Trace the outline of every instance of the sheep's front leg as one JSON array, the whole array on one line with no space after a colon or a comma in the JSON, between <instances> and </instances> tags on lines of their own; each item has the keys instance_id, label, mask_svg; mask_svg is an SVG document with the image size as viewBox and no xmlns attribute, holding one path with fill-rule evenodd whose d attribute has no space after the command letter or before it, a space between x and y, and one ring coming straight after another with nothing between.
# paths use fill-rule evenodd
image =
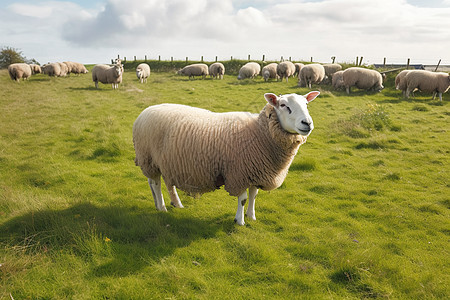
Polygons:
<instances>
[{"instance_id":1,"label":"sheep's front leg","mask_svg":"<svg viewBox=\"0 0 450 300\"><path fill-rule=\"evenodd\" d=\"M255 187L253 186L249 188L249 201L247 211L246 213L248 218L252 220L256 220L255 211L255 200L257 193L258 195L258 189Z\"/></svg>"},{"instance_id":2,"label":"sheep's front leg","mask_svg":"<svg viewBox=\"0 0 450 300\"><path fill-rule=\"evenodd\" d=\"M181 202L177 193L176 188L175 186L170 186L172 187L168 188L170 197L171 199L171 205L173 205L175 207L182 208L184 207Z\"/></svg>"},{"instance_id":3,"label":"sheep's front leg","mask_svg":"<svg viewBox=\"0 0 450 300\"><path fill-rule=\"evenodd\" d=\"M239 225L245 225L244 216L244 206L247 200L247 191L244 191L238 198L238 206L235 218L235 222Z\"/></svg>"},{"instance_id":4,"label":"sheep's front leg","mask_svg":"<svg viewBox=\"0 0 450 300\"><path fill-rule=\"evenodd\" d=\"M155 204L157 210L160 211L167 211L164 201L161 189L161 180L160 178L154 179L149 178L148 181L151 189Z\"/></svg>"}]
</instances>

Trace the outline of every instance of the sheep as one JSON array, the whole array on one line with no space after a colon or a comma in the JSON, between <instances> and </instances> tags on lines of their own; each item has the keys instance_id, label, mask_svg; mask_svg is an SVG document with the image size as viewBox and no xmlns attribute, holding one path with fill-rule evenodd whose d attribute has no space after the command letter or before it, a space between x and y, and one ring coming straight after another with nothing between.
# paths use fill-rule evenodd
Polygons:
<instances>
[{"instance_id":1,"label":"sheep","mask_svg":"<svg viewBox=\"0 0 450 300\"><path fill-rule=\"evenodd\" d=\"M261 70L261 66L257 63L255 62L249 62L240 68L238 77L236 78L239 80L248 78L252 79L259 75Z\"/></svg>"},{"instance_id":2,"label":"sheep","mask_svg":"<svg viewBox=\"0 0 450 300\"><path fill-rule=\"evenodd\" d=\"M303 63L294 63L295 67L295 71L294 76L297 76L298 77L300 73L301 68L305 66L304 65Z\"/></svg>"},{"instance_id":3,"label":"sheep","mask_svg":"<svg viewBox=\"0 0 450 300\"><path fill-rule=\"evenodd\" d=\"M300 70L298 86L302 87L307 86L311 89L312 82L313 83L317 83L317 84L322 82L325 76L325 71L324 67L320 64L308 64L310 65L306 65Z\"/></svg>"},{"instance_id":4,"label":"sheep","mask_svg":"<svg viewBox=\"0 0 450 300\"><path fill-rule=\"evenodd\" d=\"M39 65L35 64L30 64L30 66L32 70L32 74L35 75L33 74L38 74L42 73L41 67Z\"/></svg>"},{"instance_id":5,"label":"sheep","mask_svg":"<svg viewBox=\"0 0 450 300\"><path fill-rule=\"evenodd\" d=\"M186 66L182 69L178 71L178 74L181 75L189 76L189 79L194 78L194 76L202 76L204 80L205 78L209 73L208 67L207 65L202 63L197 63L199 64L193 64Z\"/></svg>"},{"instance_id":6,"label":"sheep","mask_svg":"<svg viewBox=\"0 0 450 300\"><path fill-rule=\"evenodd\" d=\"M410 72L410 70L402 70L395 78L395 87L397 90L401 90L404 97L406 97L406 87L407 89L405 77L408 72ZM413 95L414 97L414 94Z\"/></svg>"},{"instance_id":7,"label":"sheep","mask_svg":"<svg viewBox=\"0 0 450 300\"><path fill-rule=\"evenodd\" d=\"M11 79L12 80L19 82L20 80L21 79L26 80L33 74L32 69L29 64L23 63L15 63L8 66L8 72Z\"/></svg>"},{"instance_id":8,"label":"sheep","mask_svg":"<svg viewBox=\"0 0 450 300\"><path fill-rule=\"evenodd\" d=\"M145 63L142 63L138 65L136 69L136 75L138 79L139 79L141 83L147 82L147 79L150 75L151 70L149 65Z\"/></svg>"},{"instance_id":9,"label":"sheep","mask_svg":"<svg viewBox=\"0 0 450 300\"><path fill-rule=\"evenodd\" d=\"M68 72L68 67L65 63L59 62L56 63L59 64L60 68L60 74L57 76L65 77L63 76L67 76Z\"/></svg>"},{"instance_id":10,"label":"sheep","mask_svg":"<svg viewBox=\"0 0 450 300\"><path fill-rule=\"evenodd\" d=\"M406 97L409 98L410 93L417 89L421 91L433 93L433 101L435 98L437 92L439 96L440 101L442 101L442 94L448 90L450 86L450 74L443 72L433 72L422 70L412 70L406 74L404 80L405 78L407 88L406 89Z\"/></svg>"},{"instance_id":11,"label":"sheep","mask_svg":"<svg viewBox=\"0 0 450 300\"><path fill-rule=\"evenodd\" d=\"M337 90L345 87L343 79L343 72L345 72L341 70L336 72L332 75L332 86Z\"/></svg>"},{"instance_id":12,"label":"sheep","mask_svg":"<svg viewBox=\"0 0 450 300\"><path fill-rule=\"evenodd\" d=\"M307 138L313 129L313 122L306 105L318 96L320 92L314 91L303 96L295 94L277 96L268 92L264 96L268 103L258 115L245 112L216 113L206 110L178 104L162 104L148 107L138 116L133 125L133 142L136 156L135 163L148 179L157 211L167 211L161 191L161 174L168 189L172 206L183 207L176 190L178 188L189 193L200 194L218 189L223 185L230 196L238 196L238 207L234 222L244 226L244 208L247 198L247 188L250 196L247 215L251 219L256 220L254 202L258 189L271 190L280 186L286 177L289 167L301 144L305 143Z\"/></svg>"},{"instance_id":13,"label":"sheep","mask_svg":"<svg viewBox=\"0 0 450 300\"><path fill-rule=\"evenodd\" d=\"M59 64L57 63L51 63L44 65L42 68L43 73L48 75L49 76L60 76L61 72L61 68Z\"/></svg>"},{"instance_id":14,"label":"sheep","mask_svg":"<svg viewBox=\"0 0 450 300\"><path fill-rule=\"evenodd\" d=\"M79 74L84 74L88 73L88 71L84 65L80 63L76 62L66 61L67 62L63 62L68 66L68 73Z\"/></svg>"},{"instance_id":15,"label":"sheep","mask_svg":"<svg viewBox=\"0 0 450 300\"><path fill-rule=\"evenodd\" d=\"M225 67L222 63L218 62L215 62L209 66L209 73L212 78L223 79L223 77L225 73Z\"/></svg>"},{"instance_id":16,"label":"sheep","mask_svg":"<svg viewBox=\"0 0 450 300\"><path fill-rule=\"evenodd\" d=\"M269 79L277 79L277 81L279 77L277 73L277 68L278 64L276 63L271 63L263 67L261 72L262 76L264 79L264 81L267 81Z\"/></svg>"},{"instance_id":17,"label":"sheep","mask_svg":"<svg viewBox=\"0 0 450 300\"><path fill-rule=\"evenodd\" d=\"M277 73L281 80L282 82L283 78L286 78L286 82L288 82L288 79L289 77L294 75L295 71L295 66L292 62L288 61L284 61L277 65Z\"/></svg>"},{"instance_id":18,"label":"sheep","mask_svg":"<svg viewBox=\"0 0 450 300\"><path fill-rule=\"evenodd\" d=\"M375 70L357 67L352 67L345 70L343 74L343 79L347 94L349 94L352 86L355 86L360 89L373 90L380 92L384 87L382 84L383 82L383 77L381 73Z\"/></svg>"},{"instance_id":19,"label":"sheep","mask_svg":"<svg viewBox=\"0 0 450 300\"><path fill-rule=\"evenodd\" d=\"M117 89L119 85L122 81L122 66L117 64L111 66L100 64L93 66L92 73L92 79L95 84L95 86L98 90L98 83L99 81L104 84L112 84L112 89Z\"/></svg>"},{"instance_id":20,"label":"sheep","mask_svg":"<svg viewBox=\"0 0 450 300\"><path fill-rule=\"evenodd\" d=\"M327 64L323 64L323 66L325 70L325 74L324 83L329 83L330 80L332 80L332 75L338 71L342 70L342 66L340 64L334 63L329 63Z\"/></svg>"}]
</instances>

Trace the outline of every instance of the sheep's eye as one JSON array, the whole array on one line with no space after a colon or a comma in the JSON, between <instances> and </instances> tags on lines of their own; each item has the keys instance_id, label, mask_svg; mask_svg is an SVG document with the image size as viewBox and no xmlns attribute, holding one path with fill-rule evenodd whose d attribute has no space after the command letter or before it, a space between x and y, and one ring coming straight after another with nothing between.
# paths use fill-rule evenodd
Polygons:
<instances>
[{"instance_id":1,"label":"sheep's eye","mask_svg":"<svg viewBox=\"0 0 450 300\"><path fill-rule=\"evenodd\" d=\"M281 104L280 107L286 107L286 108L288 111L290 115L291 113L292 112L290 108L284 104Z\"/></svg>"}]
</instances>

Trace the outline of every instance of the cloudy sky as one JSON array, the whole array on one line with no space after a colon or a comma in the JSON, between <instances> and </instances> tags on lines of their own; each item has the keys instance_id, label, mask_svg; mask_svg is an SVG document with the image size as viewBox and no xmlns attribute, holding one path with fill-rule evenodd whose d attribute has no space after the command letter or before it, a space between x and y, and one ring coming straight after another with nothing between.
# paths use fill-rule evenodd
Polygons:
<instances>
[{"instance_id":1,"label":"cloudy sky","mask_svg":"<svg viewBox=\"0 0 450 300\"><path fill-rule=\"evenodd\" d=\"M68 0L64 1L28 0L0 0L0 47L11 47L19 50L29 59L33 58L41 63L70 60L86 63L107 63L113 58L119 56L156 59L160 55L162 59L186 59L199 60L202 55L205 60L227 60L231 57L261 59L263 54L268 59L279 60L281 56L295 60L310 60L312 56L315 61L329 62L334 55L338 62L354 61L357 56L364 56L364 63L382 63L385 56L388 63L405 63L408 57L412 63L435 64L441 58L443 64L450 64L450 0L252 0Z\"/></svg>"}]
</instances>

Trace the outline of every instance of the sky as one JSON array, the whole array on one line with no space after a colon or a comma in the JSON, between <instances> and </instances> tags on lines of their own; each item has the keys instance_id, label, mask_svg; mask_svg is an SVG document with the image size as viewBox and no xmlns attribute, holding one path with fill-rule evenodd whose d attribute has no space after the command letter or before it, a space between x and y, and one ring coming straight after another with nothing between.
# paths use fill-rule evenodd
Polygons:
<instances>
[{"instance_id":1,"label":"sky","mask_svg":"<svg viewBox=\"0 0 450 300\"><path fill-rule=\"evenodd\" d=\"M405 63L409 57L412 63L435 64L441 59L441 64L450 64L450 0L252 0L52 0L0 0L0 48L11 47L19 50L28 59L34 59L41 63L61 61L77 61L87 64L108 63L119 55L129 60L133 57L168 60L172 57L176 60L200 60L203 55L205 61L227 60L231 58L260 60L264 54L266 60L278 60L282 57L298 61L331 62L331 57L336 57L336 62L351 62L362 55L364 64L382 63L385 57L387 63Z\"/></svg>"}]
</instances>

